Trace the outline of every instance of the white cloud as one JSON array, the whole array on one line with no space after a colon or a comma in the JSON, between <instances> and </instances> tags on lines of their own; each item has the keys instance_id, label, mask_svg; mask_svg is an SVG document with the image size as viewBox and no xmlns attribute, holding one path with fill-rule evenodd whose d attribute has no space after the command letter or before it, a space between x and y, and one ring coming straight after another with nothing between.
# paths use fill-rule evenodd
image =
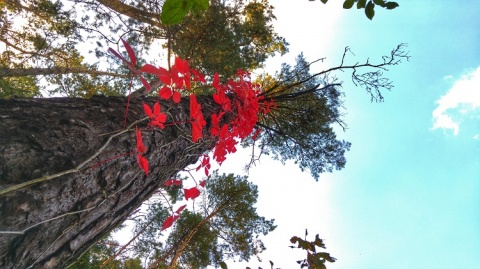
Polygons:
<instances>
[{"instance_id":1,"label":"white cloud","mask_svg":"<svg viewBox=\"0 0 480 269\"><path fill-rule=\"evenodd\" d=\"M477 133L473 138L473 139L478 140L479 136Z\"/></svg>"},{"instance_id":2,"label":"white cloud","mask_svg":"<svg viewBox=\"0 0 480 269\"><path fill-rule=\"evenodd\" d=\"M455 135L458 135L461 121L463 117L465 117L474 112L478 108L480 107L480 66L475 70L469 72L453 83L452 87L448 91L448 92L437 101L438 106L432 113L434 123L432 129L451 129Z\"/></svg>"}]
</instances>

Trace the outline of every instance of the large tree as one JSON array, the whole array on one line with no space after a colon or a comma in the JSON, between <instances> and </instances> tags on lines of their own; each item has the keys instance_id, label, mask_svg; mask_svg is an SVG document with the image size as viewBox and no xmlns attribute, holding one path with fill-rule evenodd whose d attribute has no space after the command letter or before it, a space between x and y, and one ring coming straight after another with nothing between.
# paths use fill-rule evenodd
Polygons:
<instances>
[{"instance_id":1,"label":"large tree","mask_svg":"<svg viewBox=\"0 0 480 269\"><path fill-rule=\"evenodd\" d=\"M225 108L209 95L183 98L178 104L169 100L160 100L159 105L168 117L164 123L168 128L153 128L151 119L144 114L143 102L152 105L158 101L158 97L139 94L134 97L114 96L126 94L130 80L126 79L132 69L135 76L140 75L131 61L124 69L99 71L99 64L86 65L75 46L84 39L82 30L94 36L105 30L130 33L126 37L138 53L140 47L148 45L154 36L170 32L158 21L158 3L154 1L125 2L117 1L74 1L79 7L45 0L17 1L1 2L2 41L8 49L3 52L0 73L3 97L38 95L38 75L49 75L47 82L55 84L54 88L68 96L89 96L100 93L111 96L95 96L91 98L0 99L0 268L62 268L71 263L96 242L121 223L168 180L214 148L221 139L210 131L218 123L215 119ZM317 178L321 172L342 168L345 164L344 152L349 146L348 142L338 141L332 129L333 124L342 123L339 110L341 105L339 83L328 78L328 74L340 69L352 69L354 79L376 98L381 98L380 88L390 88L390 84L381 77L381 70L388 66L397 64L405 54L400 46L376 65L371 63L348 65L342 60L340 66L313 74L308 73L309 64L300 56L295 67L284 66L278 76L272 76L264 80L263 90L256 93L256 99L262 98L261 110L270 112L249 116L256 130L264 130L256 140L247 133L243 140L245 146L260 145L261 152L272 152L281 159L294 159ZM192 121L192 112L196 109L192 97L199 102L206 125L202 133ZM242 106L235 105L220 122L224 123L250 112L241 110ZM214 91L215 80L212 73L207 86L193 84L193 92L206 93ZM80 20L73 19L76 10L82 6L94 12L94 18L84 17ZM224 96L234 104L238 104L252 97L238 96L239 92L230 91ZM34 14L25 17L27 29L18 30L13 24L26 14ZM358 69L366 67L375 69L361 74ZM222 84L228 89L226 79L228 72L223 74ZM139 136L147 147L140 150ZM143 158L147 158L150 166L145 168ZM142 74L150 80L161 79ZM99 46L108 39L98 39ZM107 78L115 77L119 81L111 81ZM119 19L121 24L112 23ZM260 60L251 64L261 64Z\"/></svg>"}]
</instances>

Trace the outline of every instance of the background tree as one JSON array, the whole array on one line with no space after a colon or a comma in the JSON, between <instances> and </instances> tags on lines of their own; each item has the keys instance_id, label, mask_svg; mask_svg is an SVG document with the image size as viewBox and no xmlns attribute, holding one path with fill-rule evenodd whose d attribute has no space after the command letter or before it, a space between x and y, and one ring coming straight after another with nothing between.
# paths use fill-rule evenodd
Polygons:
<instances>
[{"instance_id":1,"label":"background tree","mask_svg":"<svg viewBox=\"0 0 480 269\"><path fill-rule=\"evenodd\" d=\"M75 269L99 269L103 268L112 269L143 269L143 267L140 259L138 258L122 257L122 259L115 259L111 261L107 264L103 264L105 260L109 259L113 255L114 255L119 246L118 242L113 239L109 237L101 240L93 246L73 264L68 268Z\"/></svg>"},{"instance_id":2,"label":"background tree","mask_svg":"<svg viewBox=\"0 0 480 269\"><path fill-rule=\"evenodd\" d=\"M266 0L245 2L240 0L230 2L215 0L211 4L207 12L200 15L192 13L188 15L183 23L170 27L167 32L169 34L168 47L174 53L184 59L189 59L189 64L207 74L219 73L224 79L233 76L238 69L251 70L261 67L267 58L277 53L283 54L287 52L287 41L275 33L272 23L276 18L273 14L273 7Z\"/></svg>"},{"instance_id":3,"label":"background tree","mask_svg":"<svg viewBox=\"0 0 480 269\"><path fill-rule=\"evenodd\" d=\"M265 249L258 235L265 235L274 229L273 220L267 220L257 214L254 205L257 201L258 193L257 186L249 182L246 177L235 176L231 174L218 175L216 172L208 178L201 201L195 207L195 211L185 210L166 239L162 239L162 224L169 214L168 209L160 201L166 198L163 194L152 201L146 213L135 218L135 227L133 233L139 236L127 247L139 258L144 261L148 261L147 267L196 268L205 268L209 266L218 266L224 260L236 257L248 261L251 257L256 256ZM103 252L103 262L110 260L104 264L119 263L112 257L120 255L122 251L107 252L108 248L100 241ZM87 258L98 250L94 249L86 253ZM92 259L92 265L96 264L97 260Z\"/></svg>"},{"instance_id":4,"label":"background tree","mask_svg":"<svg viewBox=\"0 0 480 269\"><path fill-rule=\"evenodd\" d=\"M308 169L317 180L321 172L330 172L334 169L342 169L346 163L344 153L349 150L351 143L337 140L333 127L337 124L344 129L345 125L342 120L342 93L339 88L340 84L334 81L330 81L328 77L312 76L309 64L301 53L296 59L296 64L293 68L287 64L283 64L281 70L274 77L267 75L268 79L263 80L270 85L265 85L268 90L262 94L268 100L272 100L276 106L271 108L272 113L267 114L258 121L257 125L265 130L260 137L259 146L263 153L272 153L275 158L279 159L283 162L292 158L302 169Z\"/></svg>"},{"instance_id":5,"label":"background tree","mask_svg":"<svg viewBox=\"0 0 480 269\"><path fill-rule=\"evenodd\" d=\"M109 58L106 52L108 47L118 45L121 37L129 42L139 56L139 64L145 62L145 58L158 60L158 54L152 57L152 50L157 54L162 43L167 50L167 61L173 53L189 61L192 66L210 74L217 72L227 78L233 75L238 68L249 69L260 67L267 58L278 52L284 54L287 50L287 42L275 33L272 23L275 18L272 7L266 0L245 2L241 0L227 1L213 1L206 12L189 14L181 25L164 25L159 21L163 0L151 1L90 1L86 0L62 1L41 0L23 1L7 0L0 4L1 35L0 40L6 46L0 58L0 75L2 86L0 96L39 96L41 92L54 93L72 97L90 97L97 94L112 95L126 95L128 87L128 71L118 59ZM27 80L23 79L21 91L18 86L18 76L30 76L27 88ZM40 76L46 78L46 83L36 83ZM135 82L135 86L142 86Z\"/></svg>"}]
</instances>

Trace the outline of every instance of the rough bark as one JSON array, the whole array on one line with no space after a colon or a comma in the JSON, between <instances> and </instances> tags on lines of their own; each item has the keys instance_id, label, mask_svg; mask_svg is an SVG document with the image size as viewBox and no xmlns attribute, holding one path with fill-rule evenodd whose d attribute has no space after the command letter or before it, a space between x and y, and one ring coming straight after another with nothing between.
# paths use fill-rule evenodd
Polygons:
<instances>
[{"instance_id":1,"label":"rough bark","mask_svg":"<svg viewBox=\"0 0 480 269\"><path fill-rule=\"evenodd\" d=\"M187 166L197 161L199 154L211 149L214 143L213 139L206 139L194 144L190 140L189 101L185 98L178 106L162 102L162 112L168 110L169 120L179 123L161 130L148 128L146 119L136 124L142 131L144 143L148 149L145 155L151 165L148 176L138 167L135 153L135 127L130 124L145 117L141 100L131 100L126 127L131 126L127 131L123 126L126 98L114 97L95 97L89 100L64 98L0 100L0 192L18 184L66 171L70 173L0 195L0 268L65 268L98 240L122 222L165 181ZM212 99L199 97L206 119L215 109ZM143 100L152 105L155 99ZM98 157L88 160L98 152ZM98 151L108 142L102 151Z\"/></svg>"}]
</instances>

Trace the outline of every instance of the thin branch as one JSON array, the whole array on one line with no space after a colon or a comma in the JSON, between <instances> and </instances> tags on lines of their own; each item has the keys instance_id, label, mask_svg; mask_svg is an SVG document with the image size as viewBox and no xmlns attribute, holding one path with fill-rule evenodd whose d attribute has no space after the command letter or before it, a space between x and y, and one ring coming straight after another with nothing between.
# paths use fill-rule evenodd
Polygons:
<instances>
[{"instance_id":1,"label":"thin branch","mask_svg":"<svg viewBox=\"0 0 480 269\"><path fill-rule=\"evenodd\" d=\"M145 11L123 3L117 0L98 0L96 1L112 10L126 16L139 21L145 23L149 24L153 26L163 26L157 19L160 15L155 13L150 13Z\"/></svg>"},{"instance_id":2,"label":"thin branch","mask_svg":"<svg viewBox=\"0 0 480 269\"><path fill-rule=\"evenodd\" d=\"M347 52L351 52L349 48L350 47L346 47L340 65L314 74L304 79L291 84L285 86L284 90L300 85L309 81L319 76L324 75L331 72L339 70L352 69L356 72L357 68L362 68L367 67L376 68L380 69L387 70L386 66L397 65L401 62L401 58L406 58L408 62L410 57L407 52L403 51L403 48L407 45L402 43L392 50L390 56L382 56L383 63L375 64L371 64L368 59L364 64L355 63L354 65L343 65ZM268 95L273 89L278 87L280 85L274 85L273 87L263 92L258 95L267 97Z\"/></svg>"},{"instance_id":3,"label":"thin branch","mask_svg":"<svg viewBox=\"0 0 480 269\"><path fill-rule=\"evenodd\" d=\"M97 75L118 77L127 78L130 76L122 74L115 73L95 70L91 69L79 68L55 67L50 68L16 68L12 69L6 68L0 68L0 77L9 77L32 76L46 75L67 74L84 74Z\"/></svg>"}]
</instances>

